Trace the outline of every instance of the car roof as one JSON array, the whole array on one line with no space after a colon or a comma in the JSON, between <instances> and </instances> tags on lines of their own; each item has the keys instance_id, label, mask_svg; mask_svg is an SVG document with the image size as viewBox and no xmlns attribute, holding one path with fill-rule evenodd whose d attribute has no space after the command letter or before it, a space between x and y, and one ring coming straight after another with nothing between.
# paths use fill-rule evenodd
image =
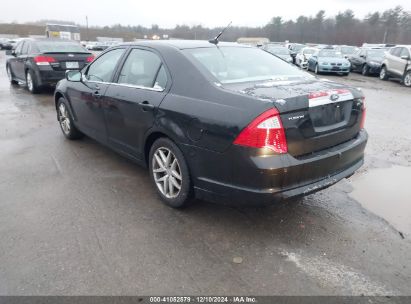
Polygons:
<instances>
[{"instance_id":1,"label":"car roof","mask_svg":"<svg viewBox=\"0 0 411 304\"><path fill-rule=\"evenodd\" d=\"M179 49L202 48L206 48L217 47L215 45L205 40L143 40L139 41L125 43L120 43L119 46L145 46L150 47L163 46L167 46ZM249 48L252 46L249 46L233 42L219 42L217 46L221 47L229 46L234 47L240 47Z\"/></svg>"}]
</instances>

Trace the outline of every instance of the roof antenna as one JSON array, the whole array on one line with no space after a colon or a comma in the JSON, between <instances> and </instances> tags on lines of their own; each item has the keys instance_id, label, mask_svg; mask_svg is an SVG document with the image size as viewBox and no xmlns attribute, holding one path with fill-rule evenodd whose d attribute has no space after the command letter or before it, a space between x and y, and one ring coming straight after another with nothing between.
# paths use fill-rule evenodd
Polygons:
<instances>
[{"instance_id":1,"label":"roof antenna","mask_svg":"<svg viewBox=\"0 0 411 304\"><path fill-rule=\"evenodd\" d=\"M218 40L221 35L225 32L225 30L229 28L232 23L232 21L230 21L230 23L217 35L214 39L210 39L209 42L210 43L217 45L219 42L219 40Z\"/></svg>"}]
</instances>

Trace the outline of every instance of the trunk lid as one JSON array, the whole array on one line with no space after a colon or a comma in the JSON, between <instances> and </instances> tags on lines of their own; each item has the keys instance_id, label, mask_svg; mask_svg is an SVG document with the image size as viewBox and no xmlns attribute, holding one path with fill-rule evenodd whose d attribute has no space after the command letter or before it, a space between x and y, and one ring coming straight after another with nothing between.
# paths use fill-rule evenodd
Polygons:
<instances>
[{"instance_id":1,"label":"trunk lid","mask_svg":"<svg viewBox=\"0 0 411 304\"><path fill-rule=\"evenodd\" d=\"M59 71L63 71L73 69L77 70L82 69L87 63L88 65L87 58L94 55L90 54L92 53L70 53L54 52L56 53L50 52L46 52L41 55L53 57L56 61L49 64L53 69L54 70Z\"/></svg>"},{"instance_id":2,"label":"trunk lid","mask_svg":"<svg viewBox=\"0 0 411 304\"><path fill-rule=\"evenodd\" d=\"M270 101L280 113L288 145L288 152L295 157L299 157L337 145L350 140L356 136L360 130L363 102L363 94L359 90L335 83L316 79L309 79L292 81L272 81L255 84L232 84L223 86L227 89L239 92L266 101Z\"/></svg>"}]
</instances>

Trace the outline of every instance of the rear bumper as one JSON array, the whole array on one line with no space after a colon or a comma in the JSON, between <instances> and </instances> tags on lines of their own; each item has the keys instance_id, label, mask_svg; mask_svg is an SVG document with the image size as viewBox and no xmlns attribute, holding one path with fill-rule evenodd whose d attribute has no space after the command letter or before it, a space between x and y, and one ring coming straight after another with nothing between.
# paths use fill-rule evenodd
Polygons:
<instances>
[{"instance_id":1,"label":"rear bumper","mask_svg":"<svg viewBox=\"0 0 411 304\"><path fill-rule=\"evenodd\" d=\"M233 150L223 154L229 154L224 156L225 162L221 159L214 158L215 165L218 169L214 176L200 176L195 178L194 185L196 197L204 200L229 204L263 205L270 204L286 199L306 195L324 189L353 174L363 164L364 152L368 136L364 130L359 133L357 137L347 142L311 155L299 158L295 158L290 155L264 156L251 156L247 158L238 151L243 148L234 146Z\"/></svg>"},{"instance_id":2,"label":"rear bumper","mask_svg":"<svg viewBox=\"0 0 411 304\"><path fill-rule=\"evenodd\" d=\"M37 70L36 72L38 81L40 86L52 85L56 85L58 81L59 81L65 78L65 71L59 71L53 70L50 68L52 70Z\"/></svg>"}]
</instances>

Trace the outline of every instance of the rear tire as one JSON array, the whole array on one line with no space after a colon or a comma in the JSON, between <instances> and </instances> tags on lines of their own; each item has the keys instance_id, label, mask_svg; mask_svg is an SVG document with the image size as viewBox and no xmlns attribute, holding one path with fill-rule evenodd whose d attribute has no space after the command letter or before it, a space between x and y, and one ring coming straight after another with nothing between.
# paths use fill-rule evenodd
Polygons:
<instances>
[{"instance_id":1,"label":"rear tire","mask_svg":"<svg viewBox=\"0 0 411 304\"><path fill-rule=\"evenodd\" d=\"M57 112L59 124L64 136L69 139L72 140L79 139L85 136L84 135L84 134L76 128L73 122L70 112L68 108L68 105L65 99L61 97L58 101L57 104Z\"/></svg>"},{"instance_id":2,"label":"rear tire","mask_svg":"<svg viewBox=\"0 0 411 304\"><path fill-rule=\"evenodd\" d=\"M159 196L165 204L173 208L183 208L189 205L191 201L192 187L189 171L183 154L176 144L169 139L164 137L163 137L156 140L151 147L149 155L149 164L150 176Z\"/></svg>"},{"instance_id":3,"label":"rear tire","mask_svg":"<svg viewBox=\"0 0 411 304\"><path fill-rule=\"evenodd\" d=\"M17 81L13 79L12 71L11 70L9 65L7 65L6 68L7 75L10 83L14 85L17 85L18 83Z\"/></svg>"},{"instance_id":4,"label":"rear tire","mask_svg":"<svg viewBox=\"0 0 411 304\"><path fill-rule=\"evenodd\" d=\"M409 72L406 72L403 78L403 82L406 87L411 87L411 71L407 71Z\"/></svg>"},{"instance_id":5,"label":"rear tire","mask_svg":"<svg viewBox=\"0 0 411 304\"><path fill-rule=\"evenodd\" d=\"M368 76L369 74L369 66L366 64L364 64L362 68L362 75L364 76Z\"/></svg>"},{"instance_id":6,"label":"rear tire","mask_svg":"<svg viewBox=\"0 0 411 304\"><path fill-rule=\"evenodd\" d=\"M40 87L39 87L37 78L35 74L32 70L28 69L26 73L26 84L27 88L32 94L36 94L40 92Z\"/></svg>"},{"instance_id":7,"label":"rear tire","mask_svg":"<svg viewBox=\"0 0 411 304\"><path fill-rule=\"evenodd\" d=\"M388 75L387 70L385 66L384 65L381 69L379 78L382 80L388 80Z\"/></svg>"}]
</instances>

